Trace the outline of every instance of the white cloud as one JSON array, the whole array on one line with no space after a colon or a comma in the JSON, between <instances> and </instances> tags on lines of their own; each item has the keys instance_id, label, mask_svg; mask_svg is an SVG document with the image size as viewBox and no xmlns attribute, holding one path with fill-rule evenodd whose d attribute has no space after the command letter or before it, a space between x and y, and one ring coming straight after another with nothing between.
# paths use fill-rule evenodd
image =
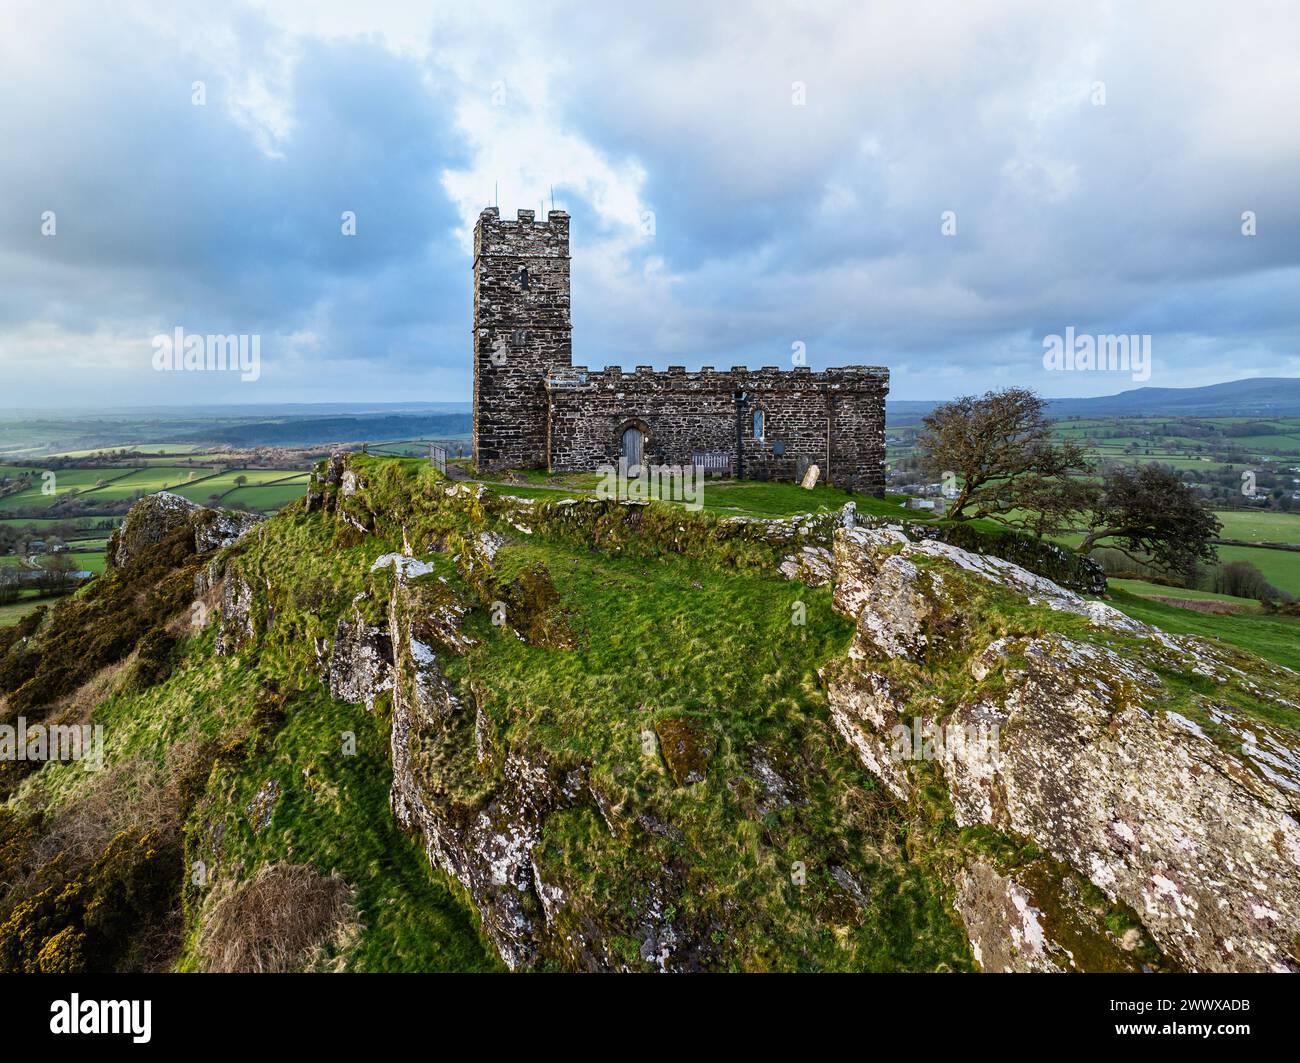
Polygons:
<instances>
[{"instance_id":1,"label":"white cloud","mask_svg":"<svg viewBox=\"0 0 1300 1063\"><path fill-rule=\"evenodd\" d=\"M1285 2L1234 6L921 2L713 6L675 0L636 10L567 3L469 6L427 3L267 0L244 6L134 4L113 10L56 2L5 23L0 38L0 90L31 102L0 116L0 135L23 148L0 181L0 377L19 366L30 380L75 346L91 396L125 369L125 342L185 313L203 321L251 320L294 352L266 377L287 391L354 379L368 400L413 374L468 396L468 252L474 217L496 195L504 215L555 205L573 210L575 352L585 362L783 363L792 338L807 342L813 366L862 360L893 365L900 398L947 394L1034 366L1040 334L1068 325L1157 333L1168 384L1294 369L1300 320L1294 289L1300 274L1300 124L1283 120L1300 93L1300 11ZM359 198L363 239L345 246L321 236ZM48 203L61 210L59 244L33 242L32 219ZM209 114L177 113L198 79L209 82ZM341 61L320 80L321 56L356 54L374 70ZM1239 236L1239 214L1258 212L1260 237ZM1059 384L1107 391L1122 385L1100 378ZM957 237L939 234L944 210L958 215ZM806 106L791 105L793 81L807 85ZM653 239L638 227L645 211L656 214Z\"/></svg>"}]
</instances>

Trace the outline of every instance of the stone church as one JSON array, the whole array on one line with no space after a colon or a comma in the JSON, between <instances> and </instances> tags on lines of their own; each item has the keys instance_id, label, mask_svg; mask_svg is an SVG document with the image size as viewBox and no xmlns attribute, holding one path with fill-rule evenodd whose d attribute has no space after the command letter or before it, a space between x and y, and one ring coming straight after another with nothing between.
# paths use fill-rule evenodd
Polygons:
<instances>
[{"instance_id":1,"label":"stone church","mask_svg":"<svg viewBox=\"0 0 1300 1063\"><path fill-rule=\"evenodd\" d=\"M883 367L851 366L824 370L733 367L727 371L670 366L665 372L639 365L630 374L615 366L593 371L572 364L570 297L569 215L554 209L539 223L532 210L519 210L515 221L504 221L494 206L483 211L476 224L474 247L474 368L473 451L479 472L509 469L546 469L552 472L593 471L603 465L691 465L743 479L797 480L811 463L819 466L823 479L842 488L883 496L885 403L890 373Z\"/></svg>"}]
</instances>

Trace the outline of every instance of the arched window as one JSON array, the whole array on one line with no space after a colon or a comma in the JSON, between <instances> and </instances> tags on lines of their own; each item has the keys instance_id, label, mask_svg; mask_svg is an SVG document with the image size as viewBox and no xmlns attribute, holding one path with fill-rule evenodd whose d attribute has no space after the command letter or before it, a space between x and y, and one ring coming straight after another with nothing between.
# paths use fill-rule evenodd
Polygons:
<instances>
[{"instance_id":1,"label":"arched window","mask_svg":"<svg viewBox=\"0 0 1300 1063\"><path fill-rule=\"evenodd\" d=\"M519 283L522 291L529 291L529 277L527 267L521 267L519 273Z\"/></svg>"},{"instance_id":2,"label":"arched window","mask_svg":"<svg viewBox=\"0 0 1300 1063\"><path fill-rule=\"evenodd\" d=\"M753 435L755 439L762 440L765 438L765 417L763 409L755 409L753 417Z\"/></svg>"}]
</instances>

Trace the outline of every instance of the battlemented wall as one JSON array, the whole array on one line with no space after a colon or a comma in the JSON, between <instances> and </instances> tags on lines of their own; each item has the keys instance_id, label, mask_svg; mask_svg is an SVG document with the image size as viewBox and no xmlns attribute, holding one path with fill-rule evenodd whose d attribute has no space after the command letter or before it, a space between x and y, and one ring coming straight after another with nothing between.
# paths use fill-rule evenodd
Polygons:
<instances>
[{"instance_id":1,"label":"battlemented wall","mask_svg":"<svg viewBox=\"0 0 1300 1063\"><path fill-rule=\"evenodd\" d=\"M565 212L552 210L540 224L531 210L519 210L517 221L503 221L495 207L482 211L475 228L473 276L474 302L474 391L473 446L477 467L481 470L545 467L547 402L543 382L548 372L571 365L569 218Z\"/></svg>"},{"instance_id":2,"label":"battlemented wall","mask_svg":"<svg viewBox=\"0 0 1300 1063\"><path fill-rule=\"evenodd\" d=\"M551 471L583 471L619 461L624 430L631 425L645 433L645 464L688 465L697 452L729 454L733 473L749 479L793 480L809 462L819 464L825 479L838 486L879 495L884 494L884 403L888 388L889 371L881 367L848 367L815 373L806 368L716 371L707 367L695 373L678 366L661 373L644 366L626 375L618 366L592 372L576 366L571 371L553 373L547 383L549 436L548 459ZM763 439L754 438L754 410L764 411Z\"/></svg>"}]
</instances>

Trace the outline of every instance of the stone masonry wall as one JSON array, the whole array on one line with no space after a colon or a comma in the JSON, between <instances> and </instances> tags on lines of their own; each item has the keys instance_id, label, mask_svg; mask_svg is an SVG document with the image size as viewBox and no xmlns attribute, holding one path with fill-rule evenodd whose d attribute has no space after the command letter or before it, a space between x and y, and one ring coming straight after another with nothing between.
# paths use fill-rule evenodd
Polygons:
<instances>
[{"instance_id":1,"label":"stone masonry wall","mask_svg":"<svg viewBox=\"0 0 1300 1063\"><path fill-rule=\"evenodd\" d=\"M536 222L532 210L519 210L517 221L502 221L496 207L482 211L475 229L474 264L474 389L473 449L480 471L508 468L540 468L546 465L546 399L543 381L550 371L569 367L571 360L569 217L564 211L551 211L544 222Z\"/></svg>"},{"instance_id":2,"label":"stone masonry wall","mask_svg":"<svg viewBox=\"0 0 1300 1063\"><path fill-rule=\"evenodd\" d=\"M667 465L689 464L697 451L729 454L733 471L749 479L794 480L800 457L817 463L831 484L881 496L884 490L884 402L888 389L888 370L880 367L850 367L814 373L804 367L787 372L771 367L753 371L738 367L722 373L709 368L690 373L678 366L661 373L644 366L627 375L617 366L592 373L579 366L548 381L549 467L554 472L590 470L619 461L623 430L632 425L645 432L645 463ZM764 411L764 438L754 438L754 410ZM743 470L737 462L737 408L740 412ZM740 394L748 396L742 407L737 401Z\"/></svg>"}]
</instances>

